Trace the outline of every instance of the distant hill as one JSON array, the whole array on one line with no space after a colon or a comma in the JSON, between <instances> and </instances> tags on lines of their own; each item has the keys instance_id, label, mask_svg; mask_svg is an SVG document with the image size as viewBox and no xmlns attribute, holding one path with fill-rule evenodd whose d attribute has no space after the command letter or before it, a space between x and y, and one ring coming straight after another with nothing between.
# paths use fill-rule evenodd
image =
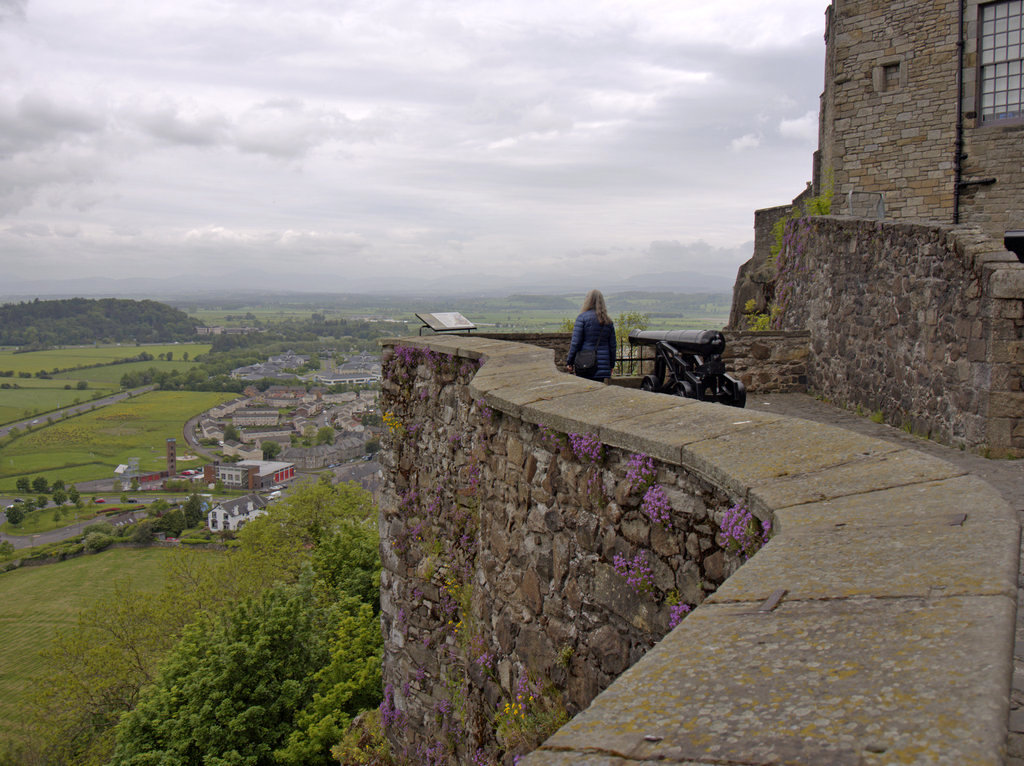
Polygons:
<instances>
[{"instance_id":1,"label":"distant hill","mask_svg":"<svg viewBox=\"0 0 1024 766\"><path fill-rule=\"evenodd\" d=\"M149 300L99 299L72 298L64 300L33 301L0 306L0 345L39 347L87 344L97 342L117 342L142 343L184 341L195 339L195 323L184 312L161 303Z\"/></svg>"}]
</instances>

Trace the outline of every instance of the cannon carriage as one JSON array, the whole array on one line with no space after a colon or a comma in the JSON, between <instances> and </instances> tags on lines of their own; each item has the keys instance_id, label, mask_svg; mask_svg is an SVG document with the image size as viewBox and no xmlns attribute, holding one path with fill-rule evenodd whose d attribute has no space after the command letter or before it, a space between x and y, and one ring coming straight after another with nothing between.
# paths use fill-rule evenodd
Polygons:
<instances>
[{"instance_id":1,"label":"cannon carriage","mask_svg":"<svg viewBox=\"0 0 1024 766\"><path fill-rule=\"evenodd\" d=\"M644 377L641 388L648 391L670 394L739 407L745 407L746 391L742 382L726 374L725 365L721 357L725 349L725 337L717 330L633 331L629 335L630 345L651 346L654 350L654 372Z\"/></svg>"}]
</instances>

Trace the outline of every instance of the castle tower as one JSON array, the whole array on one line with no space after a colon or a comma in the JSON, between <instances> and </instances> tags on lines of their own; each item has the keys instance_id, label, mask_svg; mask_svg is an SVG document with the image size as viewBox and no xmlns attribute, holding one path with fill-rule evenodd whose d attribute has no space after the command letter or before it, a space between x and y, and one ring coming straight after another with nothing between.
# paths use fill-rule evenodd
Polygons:
<instances>
[{"instance_id":1,"label":"castle tower","mask_svg":"<svg viewBox=\"0 0 1024 766\"><path fill-rule=\"evenodd\" d=\"M166 441L166 455L168 476L173 476L177 474L176 463L176 439L172 438L168 438Z\"/></svg>"},{"instance_id":2,"label":"castle tower","mask_svg":"<svg viewBox=\"0 0 1024 766\"><path fill-rule=\"evenodd\" d=\"M824 90L821 99L818 152L814 164L814 189L820 193L832 179L834 194L833 213L844 213L852 191L853 215L872 215L879 195L884 195L885 218L975 224L1000 239L1004 230L1024 227L1024 114L1022 110L1024 47L1024 3L1014 0L981 3L974 0L834 0L826 15L826 58Z\"/></svg>"}]
</instances>

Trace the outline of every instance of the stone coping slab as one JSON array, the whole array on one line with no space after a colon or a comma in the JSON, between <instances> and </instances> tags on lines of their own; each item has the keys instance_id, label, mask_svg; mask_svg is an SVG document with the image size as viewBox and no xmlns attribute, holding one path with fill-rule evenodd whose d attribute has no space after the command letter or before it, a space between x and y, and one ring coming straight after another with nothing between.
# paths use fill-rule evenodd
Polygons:
<instances>
[{"instance_id":1,"label":"stone coping slab","mask_svg":"<svg viewBox=\"0 0 1024 766\"><path fill-rule=\"evenodd\" d=\"M744 497L750 488L784 476L801 475L896 451L900 448L882 441L831 426L792 418L782 418L775 422L759 426L753 430L727 434L686 446L683 451L683 465L695 469L739 496Z\"/></svg>"},{"instance_id":2,"label":"stone coping slab","mask_svg":"<svg viewBox=\"0 0 1024 766\"><path fill-rule=\"evenodd\" d=\"M519 763L525 766L588 763L765 764L1002 763L1012 668L1019 530L1015 514L990 486L946 462L894 444L819 423L594 383L559 373L547 351L517 344L462 338L422 339L416 345L450 353L452 348L486 360L469 386L494 408L528 422L566 432L595 430L606 444L651 455L726 490L761 517L775 519L776 536L650 652L593 701L590 707ZM780 603L761 613L764 600L778 588L787 591Z\"/></svg>"},{"instance_id":3,"label":"stone coping slab","mask_svg":"<svg viewBox=\"0 0 1024 766\"><path fill-rule=\"evenodd\" d=\"M906 484L843 496L825 501L775 509L775 532L784 534L833 527L838 524L883 529L906 526L917 523L931 525L943 520L950 524L965 514L964 524L1011 520L1012 515L1001 495L985 481L969 474L947 479L916 483L914 474L908 474Z\"/></svg>"},{"instance_id":4,"label":"stone coping slab","mask_svg":"<svg viewBox=\"0 0 1024 766\"><path fill-rule=\"evenodd\" d=\"M780 416L662 394L639 393L665 403L665 409L642 414L637 413L629 419L602 426L601 435L609 444L659 457L678 464L683 464L684 446L728 435L757 439L756 429L783 420Z\"/></svg>"},{"instance_id":5,"label":"stone coping slab","mask_svg":"<svg viewBox=\"0 0 1024 766\"><path fill-rule=\"evenodd\" d=\"M598 433L604 425L631 417L640 412L659 412L665 410L666 404L646 392L599 384L597 388L591 388L581 393L569 393L556 399L540 401L523 408L522 417L525 421L546 426L565 433Z\"/></svg>"},{"instance_id":6,"label":"stone coping slab","mask_svg":"<svg viewBox=\"0 0 1024 766\"><path fill-rule=\"evenodd\" d=\"M965 472L949 463L914 450L904 448L885 442L890 449L865 456L854 455L848 463L828 466L825 470L814 470L762 482L752 482L750 497L753 504L776 511L781 508L863 493L866 487L873 491L962 476ZM951 501L946 498L947 508Z\"/></svg>"},{"instance_id":7,"label":"stone coping slab","mask_svg":"<svg viewBox=\"0 0 1024 766\"><path fill-rule=\"evenodd\" d=\"M919 522L905 527L872 527L839 525L778 535L757 553L757 567L741 567L704 603L765 602L776 589L786 589L785 600L843 599L869 595L877 598L940 597L976 595L1002 595L1010 599L1016 599L1017 564L1016 555L1019 551L1019 527L1014 519L993 523L955 525L941 517L933 517L930 524Z\"/></svg>"},{"instance_id":8,"label":"stone coping slab","mask_svg":"<svg viewBox=\"0 0 1024 766\"><path fill-rule=\"evenodd\" d=\"M519 763L523 766L556 763L566 751L635 762L742 764L808 764L851 765L891 763L950 764L1002 764L1006 712L993 688L1009 690L1010 677L1004 657L1012 650L1013 601L1005 597L891 600L865 598L839 601L784 603L768 614L753 613L748 605L710 605L699 608L580 714Z\"/></svg>"}]
</instances>

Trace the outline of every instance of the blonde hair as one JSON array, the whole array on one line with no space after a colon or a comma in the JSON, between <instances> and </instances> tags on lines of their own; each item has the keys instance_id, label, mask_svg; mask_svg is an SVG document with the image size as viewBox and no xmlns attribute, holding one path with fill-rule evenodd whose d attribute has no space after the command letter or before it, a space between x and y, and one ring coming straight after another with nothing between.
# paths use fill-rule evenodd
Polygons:
<instances>
[{"instance_id":1,"label":"blonde hair","mask_svg":"<svg viewBox=\"0 0 1024 766\"><path fill-rule=\"evenodd\" d=\"M599 323L603 325L612 324L612 321L608 315L604 297L600 290L593 289L587 293L581 309L581 313L591 310L595 311Z\"/></svg>"}]
</instances>

